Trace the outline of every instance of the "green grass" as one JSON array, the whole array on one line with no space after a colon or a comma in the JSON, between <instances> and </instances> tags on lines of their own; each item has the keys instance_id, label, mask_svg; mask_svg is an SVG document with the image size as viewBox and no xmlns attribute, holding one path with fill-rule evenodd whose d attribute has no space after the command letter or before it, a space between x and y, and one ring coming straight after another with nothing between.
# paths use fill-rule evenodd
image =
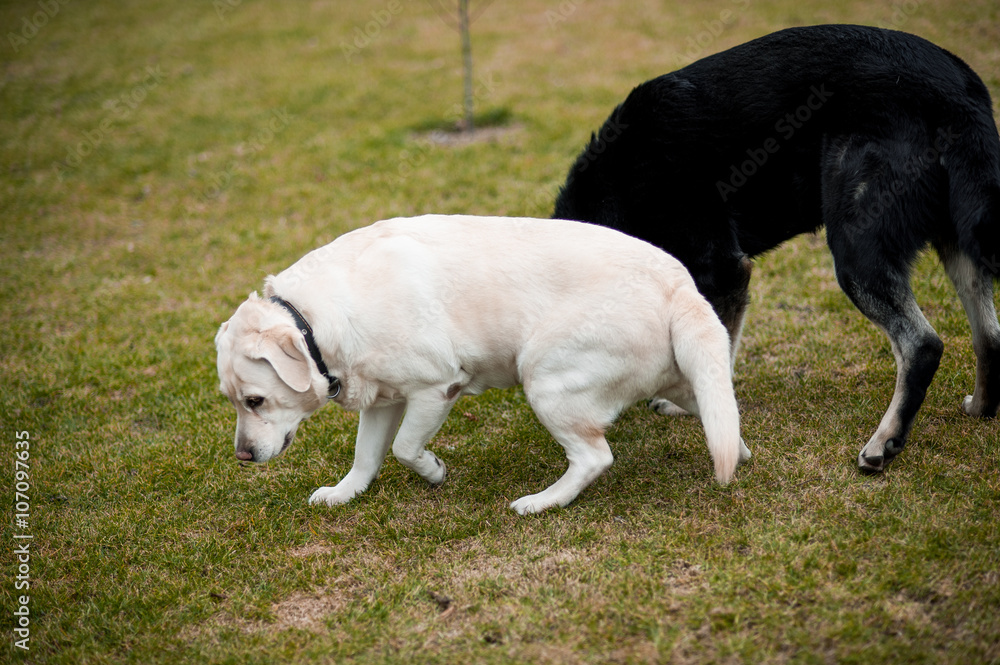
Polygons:
<instances>
[{"instance_id":1,"label":"green grass","mask_svg":"<svg viewBox=\"0 0 1000 665\"><path fill-rule=\"evenodd\" d=\"M736 385L753 460L726 489L715 486L698 421L660 418L637 404L608 433L617 463L570 507L525 519L508 510L508 501L554 482L566 462L516 389L461 400L431 447L449 464L449 480L434 490L390 458L372 490L346 507L316 509L305 503L314 488L339 479L350 467L357 416L329 406L303 425L294 448L266 467L239 466L232 455L234 413L217 390L212 336L247 294L307 251L377 218L433 212L547 216L566 169L586 140L634 84L706 54L788 25L838 21L897 26L926 36L966 58L1000 97L1000 9L990 0L912 2L912 13L861 1L734 3L496 1L473 24L477 109L500 126L495 141L435 143L421 133L452 123L463 91L458 36L424 3L335 2L66 3L15 50L10 38L40 11L39 3L4 3L0 99L0 237L2 241L0 332L4 498L13 528L15 431L30 431L30 652L13 648L17 527L3 532L3 662L56 663L391 663L760 663L1000 663L1000 428L962 416L958 404L972 388L974 359L960 304L936 260L928 255L917 267L914 288L947 349L905 453L880 477L860 476L854 460L890 399L895 367L887 341L838 291L822 237L801 237L758 261ZM344 48L373 20L379 31L356 53Z\"/></svg>"}]
</instances>

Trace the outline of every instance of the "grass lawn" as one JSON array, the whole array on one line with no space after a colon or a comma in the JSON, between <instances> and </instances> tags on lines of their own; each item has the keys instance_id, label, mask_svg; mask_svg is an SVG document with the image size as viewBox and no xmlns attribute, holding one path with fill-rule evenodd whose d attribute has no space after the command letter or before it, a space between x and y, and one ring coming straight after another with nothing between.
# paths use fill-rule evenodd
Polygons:
<instances>
[{"instance_id":1,"label":"grass lawn","mask_svg":"<svg viewBox=\"0 0 1000 665\"><path fill-rule=\"evenodd\" d=\"M921 258L913 281L920 301L947 348L906 450L882 476L861 476L854 460L887 406L895 375L889 343L838 290L823 236L802 236L759 260L736 381L745 437L755 456L728 488L715 486L700 424L692 418L665 419L636 404L608 434L617 463L570 507L526 519L508 509L510 500L550 485L564 470L564 457L515 388L461 400L430 447L449 465L448 482L435 490L390 458L370 492L342 508L311 508L305 501L314 488L340 479L350 467L358 415L327 407L306 423L286 455L262 467L239 465L233 455L234 412L217 389L213 335L251 290L316 246L377 219L430 212L547 216L565 172L585 141L634 85L710 53L786 26L828 22L874 23L919 33L964 57L1000 98L1000 6L993 0L918 0L902 3L706 0L698 3L513 0L489 4L472 24L476 106L491 133L471 143L429 133L458 119L462 87L459 36L428 2L404 0L63 2L3 2L0 99L0 288L0 375L3 466L3 663L659 663L999 663L1000 651L1000 424L962 416L960 402L973 386L974 358L962 307L935 256ZM14 645L25 620L29 651Z\"/></svg>"}]
</instances>

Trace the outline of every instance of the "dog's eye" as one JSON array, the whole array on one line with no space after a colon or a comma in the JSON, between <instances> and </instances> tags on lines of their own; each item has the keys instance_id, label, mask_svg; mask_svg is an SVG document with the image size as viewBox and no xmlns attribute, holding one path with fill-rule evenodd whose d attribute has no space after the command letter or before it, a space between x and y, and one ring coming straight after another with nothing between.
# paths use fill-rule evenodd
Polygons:
<instances>
[{"instance_id":1,"label":"dog's eye","mask_svg":"<svg viewBox=\"0 0 1000 665\"><path fill-rule=\"evenodd\" d=\"M252 396L245 398L244 403L246 407L250 410L256 409L258 407L264 402L264 398L259 396Z\"/></svg>"}]
</instances>

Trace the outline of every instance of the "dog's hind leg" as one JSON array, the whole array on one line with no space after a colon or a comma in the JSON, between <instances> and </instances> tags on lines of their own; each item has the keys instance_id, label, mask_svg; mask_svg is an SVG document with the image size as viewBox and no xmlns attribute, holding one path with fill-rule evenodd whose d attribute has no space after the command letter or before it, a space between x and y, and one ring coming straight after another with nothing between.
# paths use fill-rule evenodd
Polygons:
<instances>
[{"instance_id":1,"label":"dog's hind leg","mask_svg":"<svg viewBox=\"0 0 1000 665\"><path fill-rule=\"evenodd\" d=\"M726 265L725 277L722 281L727 285L724 291L708 299L729 334L730 348L731 369L735 368L735 361L750 300L749 293L749 286L752 270L752 263L747 255L740 253L739 255L720 261L720 265Z\"/></svg>"},{"instance_id":2,"label":"dog's hind leg","mask_svg":"<svg viewBox=\"0 0 1000 665\"><path fill-rule=\"evenodd\" d=\"M938 367L943 350L943 344L924 317L915 303L911 301L904 309L894 313L890 321L880 324L889 336L897 366L897 378L892 400L875 433L859 453L858 464L863 471L874 472L880 471L901 452L905 445L917 413L924 400L928 388Z\"/></svg>"},{"instance_id":3,"label":"dog's hind leg","mask_svg":"<svg viewBox=\"0 0 1000 665\"><path fill-rule=\"evenodd\" d=\"M590 377L593 383L581 384L575 368L577 363L584 366L606 362L599 357L592 360L576 353L574 364L566 368L560 360L542 374L537 367L524 380L525 395L540 421L564 449L569 463L566 471L554 484L541 492L519 498L511 503L511 507L520 514L538 513L549 508L568 505L588 486L611 466L614 458L604 434L624 404L607 404L606 386L594 387L607 377Z\"/></svg>"},{"instance_id":4,"label":"dog's hind leg","mask_svg":"<svg viewBox=\"0 0 1000 665\"><path fill-rule=\"evenodd\" d=\"M980 417L996 417L1000 403L1000 325L994 305L992 276L984 273L972 260L953 247L938 249L939 254L960 298L971 326L973 346L977 359L975 388L973 394L965 397L963 404L964 411L970 415Z\"/></svg>"},{"instance_id":5,"label":"dog's hind leg","mask_svg":"<svg viewBox=\"0 0 1000 665\"><path fill-rule=\"evenodd\" d=\"M405 404L401 403L383 407L363 409L360 414L353 468L335 487L322 487L316 490L309 499L310 504L325 503L329 505L336 505L345 503L366 490L370 484L377 476L386 456L403 414Z\"/></svg>"},{"instance_id":6,"label":"dog's hind leg","mask_svg":"<svg viewBox=\"0 0 1000 665\"><path fill-rule=\"evenodd\" d=\"M921 144L911 138L920 129L910 127L911 135L901 130L898 139L891 141L882 137L852 137L828 141L823 176L823 219L827 227L827 239L834 258L838 283L857 308L888 335L898 367L893 397L875 433L858 454L858 465L863 472L879 472L903 450L917 413L940 362L944 345L919 309L910 286L910 265L917 254L928 242L945 211L940 194L943 172L934 164L921 161Z\"/></svg>"},{"instance_id":7,"label":"dog's hind leg","mask_svg":"<svg viewBox=\"0 0 1000 665\"><path fill-rule=\"evenodd\" d=\"M908 282L908 271L886 257L878 257L867 254L860 260L856 255L843 252L843 246L835 239L830 244L839 246L841 251L835 251L837 279L842 288L858 309L885 332L889 338L897 364L897 376L893 398L876 431L858 455L859 468L867 473L880 471L903 450L916 415L939 364L943 349L943 344L918 307ZM840 234L835 228L831 238Z\"/></svg>"},{"instance_id":8,"label":"dog's hind leg","mask_svg":"<svg viewBox=\"0 0 1000 665\"><path fill-rule=\"evenodd\" d=\"M565 423L543 411L536 410L536 414L553 436L565 449L569 465L564 474L552 485L541 492L519 498L511 503L511 507L521 515L538 513L552 507L568 505L588 486L609 468L613 462L613 455L604 435L604 427L582 423Z\"/></svg>"}]
</instances>

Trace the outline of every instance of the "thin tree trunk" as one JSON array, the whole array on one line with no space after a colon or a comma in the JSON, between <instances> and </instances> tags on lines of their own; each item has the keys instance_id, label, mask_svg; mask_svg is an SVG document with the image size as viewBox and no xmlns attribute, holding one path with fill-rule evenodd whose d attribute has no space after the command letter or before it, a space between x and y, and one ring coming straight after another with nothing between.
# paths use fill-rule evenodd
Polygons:
<instances>
[{"instance_id":1,"label":"thin tree trunk","mask_svg":"<svg viewBox=\"0 0 1000 665\"><path fill-rule=\"evenodd\" d=\"M474 128L473 109L474 102L473 93L472 58L468 6L470 0L459 0L459 19L462 44L464 71L464 131L472 132Z\"/></svg>"}]
</instances>

